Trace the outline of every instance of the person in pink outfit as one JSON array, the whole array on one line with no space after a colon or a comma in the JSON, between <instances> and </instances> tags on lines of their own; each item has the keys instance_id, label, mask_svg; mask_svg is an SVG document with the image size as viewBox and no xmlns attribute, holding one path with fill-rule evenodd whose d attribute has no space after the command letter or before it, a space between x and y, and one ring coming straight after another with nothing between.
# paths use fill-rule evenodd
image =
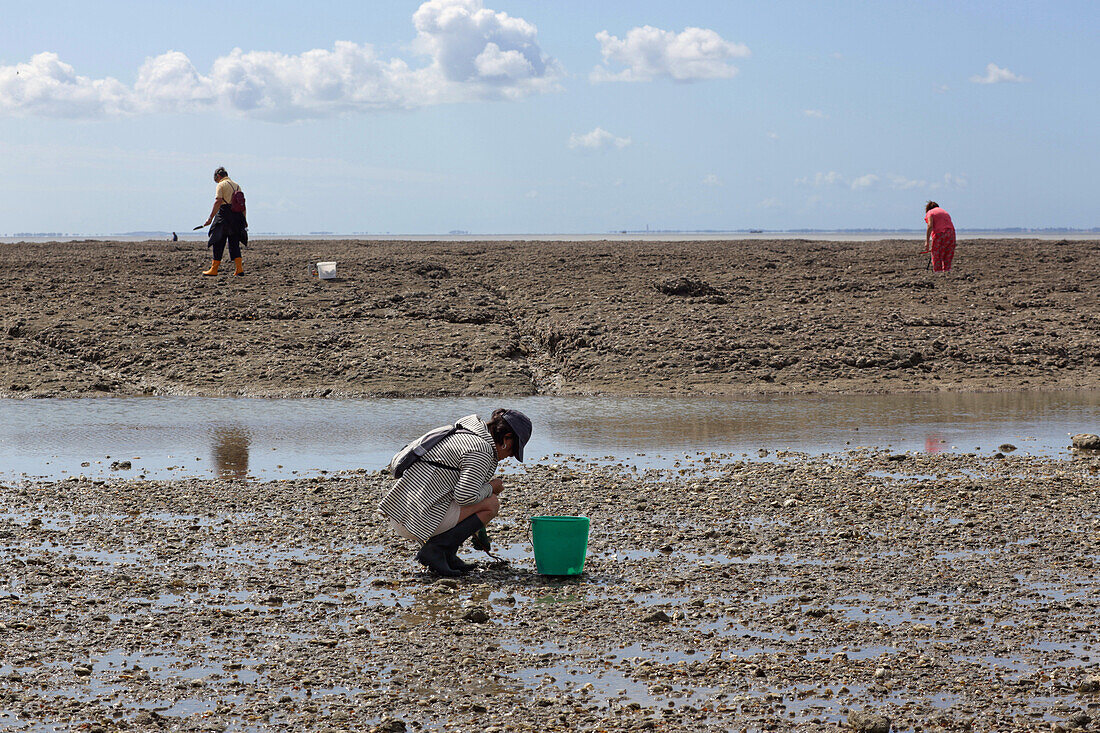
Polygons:
<instances>
[{"instance_id":1,"label":"person in pink outfit","mask_svg":"<svg viewBox=\"0 0 1100 733\"><path fill-rule=\"evenodd\" d=\"M952 262L956 244L955 230L950 215L934 201L928 201L926 207L925 220L927 224L925 253L930 253L933 272L946 272L951 270Z\"/></svg>"}]
</instances>

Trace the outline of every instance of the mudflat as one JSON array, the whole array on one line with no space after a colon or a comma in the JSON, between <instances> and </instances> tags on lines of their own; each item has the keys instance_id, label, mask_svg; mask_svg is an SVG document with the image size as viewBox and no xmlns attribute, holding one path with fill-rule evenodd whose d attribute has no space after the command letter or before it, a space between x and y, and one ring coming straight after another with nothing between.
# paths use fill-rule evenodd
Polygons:
<instances>
[{"instance_id":1,"label":"mudflat","mask_svg":"<svg viewBox=\"0 0 1100 733\"><path fill-rule=\"evenodd\" d=\"M962 240L949 275L928 272L918 242L898 240L852 243L814 241L584 242L255 241L245 252L247 276L201 277L209 253L201 243L83 241L0 245L4 286L0 291L0 396L78 396L98 394L173 394L275 396L356 396L590 394L636 395L1084 388L1100 386L1100 249L1097 241ZM337 260L338 280L321 281L307 273L308 262Z\"/></svg>"}]
</instances>

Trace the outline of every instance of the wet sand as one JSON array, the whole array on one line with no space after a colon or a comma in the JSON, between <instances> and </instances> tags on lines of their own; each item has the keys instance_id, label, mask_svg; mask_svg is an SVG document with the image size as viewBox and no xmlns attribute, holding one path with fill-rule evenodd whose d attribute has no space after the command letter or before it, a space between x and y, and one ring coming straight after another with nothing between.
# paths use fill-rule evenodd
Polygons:
<instances>
[{"instance_id":1,"label":"wet sand","mask_svg":"<svg viewBox=\"0 0 1100 733\"><path fill-rule=\"evenodd\" d=\"M388 479L368 471L303 480L261 483L230 480L139 482L109 480L26 483L0 491L0 679L0 726L13 730L480 730L833 731L867 713L862 731L883 715L900 731L1047 731L1095 716L1100 705L1097 481L1100 457L1053 460L1021 456L905 455L862 449L822 458L782 453L772 464L730 455L696 455L670 471L639 473L560 458L507 480L504 511L490 531L503 557L458 582L427 576L371 512ZM566 579L536 575L526 534L526 516L575 513L593 520L585 575Z\"/></svg>"},{"instance_id":2,"label":"wet sand","mask_svg":"<svg viewBox=\"0 0 1100 733\"><path fill-rule=\"evenodd\" d=\"M795 240L723 242L335 242L258 240L246 252L247 277L201 278L208 253L200 243L84 242L0 245L0 262L6 285L0 292L0 396L147 394L327 396L590 394L642 395L1095 388L1100 384L1100 249L1095 241L962 240L953 272L945 277L929 273L914 241L846 243ZM338 260L340 280L322 282L307 276L307 262Z\"/></svg>"}]
</instances>

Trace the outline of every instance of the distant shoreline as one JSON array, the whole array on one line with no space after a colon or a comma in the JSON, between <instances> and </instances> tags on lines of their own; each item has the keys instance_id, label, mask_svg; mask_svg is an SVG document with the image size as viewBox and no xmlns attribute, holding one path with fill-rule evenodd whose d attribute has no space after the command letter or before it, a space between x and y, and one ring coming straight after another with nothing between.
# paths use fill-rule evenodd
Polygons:
<instances>
[{"instance_id":1,"label":"distant shoreline","mask_svg":"<svg viewBox=\"0 0 1100 733\"><path fill-rule=\"evenodd\" d=\"M483 242L490 241L550 242L641 241L683 241L806 240L810 241L865 242L896 239L923 240L925 233L923 229L874 230L870 229L840 229L836 230L679 230L622 231L599 233L412 234L390 233L303 233L253 232L252 240L357 241ZM1084 229L958 229L961 239L1004 239L1065 240L1076 241L1100 239L1100 228ZM0 236L0 243L36 242L111 241L127 242L144 241L170 241L172 232L134 232L117 234L82 234L26 233ZM206 239L206 233L177 232L180 241L198 242Z\"/></svg>"}]
</instances>

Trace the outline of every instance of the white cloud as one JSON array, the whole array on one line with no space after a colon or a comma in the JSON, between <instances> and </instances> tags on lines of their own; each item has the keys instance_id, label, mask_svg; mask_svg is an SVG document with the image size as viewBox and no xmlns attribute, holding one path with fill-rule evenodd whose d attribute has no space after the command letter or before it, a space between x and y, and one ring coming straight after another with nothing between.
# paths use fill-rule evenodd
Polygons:
<instances>
[{"instance_id":1,"label":"white cloud","mask_svg":"<svg viewBox=\"0 0 1100 733\"><path fill-rule=\"evenodd\" d=\"M873 186L878 182L879 178L877 175L868 173L854 179L851 183L852 190L859 190L869 188Z\"/></svg>"},{"instance_id":2,"label":"white cloud","mask_svg":"<svg viewBox=\"0 0 1100 733\"><path fill-rule=\"evenodd\" d=\"M517 99L532 94L557 90L563 73L559 64L540 50L534 24L484 7L482 0L428 0L417 9L412 18L417 35L412 48L429 58L428 65L413 69L405 59L379 59L371 45L338 40L331 49L314 49L298 55L236 49L214 61L208 74L201 74L184 53L172 50L145 60L132 87L112 78L92 79L80 76L54 53L38 53L27 63L0 67L0 115L93 118L146 113L224 110L247 116L283 122L347 113L386 109L408 109L434 104L490 99Z\"/></svg>"},{"instance_id":3,"label":"white cloud","mask_svg":"<svg viewBox=\"0 0 1100 733\"><path fill-rule=\"evenodd\" d=\"M774 131L770 131L765 134L769 140L775 141L779 139L779 135Z\"/></svg>"},{"instance_id":4,"label":"white cloud","mask_svg":"<svg viewBox=\"0 0 1100 733\"><path fill-rule=\"evenodd\" d=\"M141 100L147 106L168 111L183 109L187 109L193 105L211 103L218 99L215 83L212 79L201 76L186 55L180 52L171 50L159 56L148 58L138 71L138 76L133 89L135 98Z\"/></svg>"},{"instance_id":5,"label":"white cloud","mask_svg":"<svg viewBox=\"0 0 1100 733\"><path fill-rule=\"evenodd\" d=\"M955 189L967 187L967 179L962 176L946 173L943 177L942 182L933 184L930 186L933 188L951 188Z\"/></svg>"},{"instance_id":6,"label":"white cloud","mask_svg":"<svg viewBox=\"0 0 1100 733\"><path fill-rule=\"evenodd\" d=\"M872 187L880 180L879 175L872 173L867 173L850 180L840 172L830 171L826 173L818 172L813 176L796 179L795 183L799 185L807 185L815 187L838 186L845 186L853 190L860 190Z\"/></svg>"},{"instance_id":7,"label":"white cloud","mask_svg":"<svg viewBox=\"0 0 1100 733\"><path fill-rule=\"evenodd\" d=\"M599 150L614 147L618 149L624 148L631 144L631 137L619 137L599 127L587 133L572 133L568 141L568 147L572 149L580 148L590 150Z\"/></svg>"},{"instance_id":8,"label":"white cloud","mask_svg":"<svg viewBox=\"0 0 1100 733\"><path fill-rule=\"evenodd\" d=\"M497 44L489 42L475 60L475 66L479 76L484 78L519 79L532 76L534 72L534 68L530 62L523 54L516 50L502 51Z\"/></svg>"},{"instance_id":9,"label":"white cloud","mask_svg":"<svg viewBox=\"0 0 1100 733\"><path fill-rule=\"evenodd\" d=\"M941 94L946 93L951 88L945 84L942 84L934 86L934 91Z\"/></svg>"},{"instance_id":10,"label":"white cloud","mask_svg":"<svg viewBox=\"0 0 1100 733\"><path fill-rule=\"evenodd\" d=\"M782 202L778 198L772 197L762 201L758 204L758 208L767 209L777 208L781 206Z\"/></svg>"},{"instance_id":11,"label":"white cloud","mask_svg":"<svg viewBox=\"0 0 1100 733\"><path fill-rule=\"evenodd\" d=\"M909 179L905 177L897 175L888 175L890 187L896 190L909 190L919 188L927 188L928 182L924 180Z\"/></svg>"},{"instance_id":12,"label":"white cloud","mask_svg":"<svg viewBox=\"0 0 1100 733\"><path fill-rule=\"evenodd\" d=\"M844 182L844 177L839 173L835 171L831 171L827 173L818 172L812 177L805 177L796 179L795 183L801 185L811 185L817 187L836 184Z\"/></svg>"},{"instance_id":13,"label":"white cloud","mask_svg":"<svg viewBox=\"0 0 1100 733\"><path fill-rule=\"evenodd\" d=\"M431 57L434 63L427 69L458 88L439 90L443 97L456 96L460 100L468 98L471 90L477 98L517 98L532 93L557 89L562 70L557 62L543 54L538 44L536 27L528 21L486 8L481 0L429 0L421 5L413 15L413 23L419 33L413 47Z\"/></svg>"},{"instance_id":14,"label":"white cloud","mask_svg":"<svg viewBox=\"0 0 1100 733\"><path fill-rule=\"evenodd\" d=\"M738 72L738 68L729 63L731 59L748 57L751 53L746 45L725 41L716 31L690 26L679 34L647 25L630 29L623 40L603 30L596 34L605 65L596 67L590 74L591 82L625 81L629 82L646 81L662 77L682 81L724 78L730 78ZM617 72L608 69L612 65L627 67Z\"/></svg>"},{"instance_id":15,"label":"white cloud","mask_svg":"<svg viewBox=\"0 0 1100 733\"><path fill-rule=\"evenodd\" d=\"M534 199L538 197L538 193L537 190L530 190L525 193L525 198Z\"/></svg>"},{"instance_id":16,"label":"white cloud","mask_svg":"<svg viewBox=\"0 0 1100 733\"><path fill-rule=\"evenodd\" d=\"M1025 77L1015 74L1006 68L1002 68L993 63L989 63L986 68L985 75L975 75L970 77L971 82L982 84L992 84L1009 82L1016 83L1027 81Z\"/></svg>"},{"instance_id":17,"label":"white cloud","mask_svg":"<svg viewBox=\"0 0 1100 733\"><path fill-rule=\"evenodd\" d=\"M94 79L77 75L73 67L61 61L56 53L44 52L32 56L29 62L8 66L0 66L0 113L16 111L35 116L73 118L125 114L131 111L134 103L133 95L126 86L114 78Z\"/></svg>"},{"instance_id":18,"label":"white cloud","mask_svg":"<svg viewBox=\"0 0 1100 733\"><path fill-rule=\"evenodd\" d=\"M710 173L703 178L702 183L709 186L719 186L723 185L721 180L716 174Z\"/></svg>"},{"instance_id":19,"label":"white cloud","mask_svg":"<svg viewBox=\"0 0 1100 733\"><path fill-rule=\"evenodd\" d=\"M892 190L912 190L916 189L935 190L945 188L955 189L965 187L967 183L965 177L949 173L945 174L942 180L929 182L923 179L913 179L895 174L880 175L873 173L867 173L851 179L835 170L824 173L819 172L811 176L802 177L795 180L796 184L819 188L830 186L843 186L855 191L869 189L884 181Z\"/></svg>"},{"instance_id":20,"label":"white cloud","mask_svg":"<svg viewBox=\"0 0 1100 733\"><path fill-rule=\"evenodd\" d=\"M820 110L814 109L807 109L803 111L803 115L807 117L818 119L823 119L828 118L826 114Z\"/></svg>"}]
</instances>

